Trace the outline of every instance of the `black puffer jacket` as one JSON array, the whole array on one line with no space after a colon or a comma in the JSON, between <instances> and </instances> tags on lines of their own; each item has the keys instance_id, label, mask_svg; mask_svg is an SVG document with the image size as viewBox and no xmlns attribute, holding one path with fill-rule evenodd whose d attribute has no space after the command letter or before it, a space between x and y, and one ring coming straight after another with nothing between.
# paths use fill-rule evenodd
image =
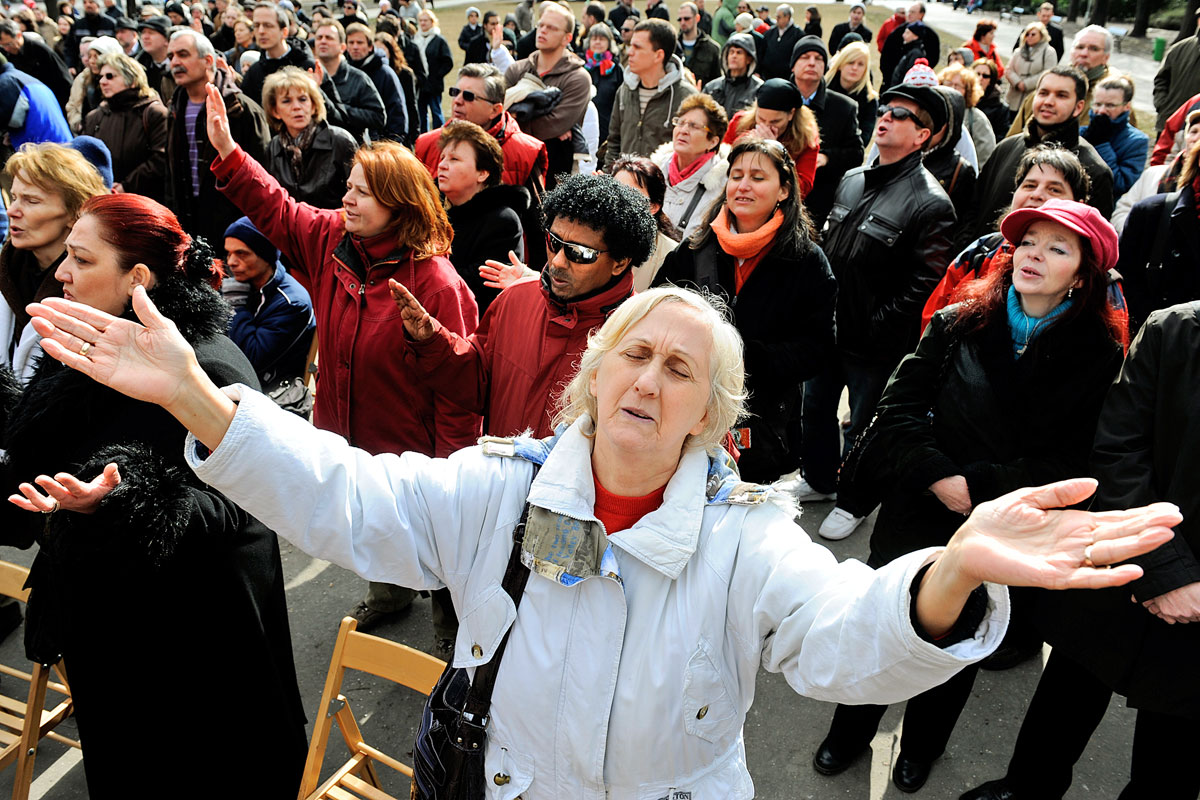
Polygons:
<instances>
[{"instance_id":1,"label":"black puffer jacket","mask_svg":"<svg viewBox=\"0 0 1200 800\"><path fill-rule=\"evenodd\" d=\"M332 209L341 208L341 200L346 192L346 182L357 145L352 136L344 130L325 121L317 123L319 129L309 147L302 155L302 169L298 175L294 168L292 156L285 141L286 133L282 132L274 137L268 145L266 167L293 198L320 208Z\"/></svg>"},{"instance_id":2,"label":"black puffer jacket","mask_svg":"<svg viewBox=\"0 0 1200 800\"><path fill-rule=\"evenodd\" d=\"M1084 474L1105 393L1120 367L1123 352L1099 319L1074 317L1052 325L1037 337L1021 357L1015 360L1005 307L995 311L983 329L964 335L953 328L959 306L952 306L937 313L914 353L906 356L888 384L878 406L877 433L870 446L892 455L894 484L882 486L884 499L871 541L872 563L885 563L920 548L944 545L962 523L962 515L949 511L927 488L936 481L959 474L966 478L972 503L978 504L1025 486L1036 486ZM1030 415L1030 403L1036 403L1038 413Z\"/></svg>"},{"instance_id":3,"label":"black puffer jacket","mask_svg":"<svg viewBox=\"0 0 1200 800\"><path fill-rule=\"evenodd\" d=\"M1120 258L1116 270L1123 276L1131 323L1136 326L1143 323L1153 311L1174 305L1200 299L1200 230L1197 224L1197 202L1192 186L1185 186L1176 197L1162 193L1140 201L1131 211L1120 240ZM1171 198L1175 201L1170 208L1165 207Z\"/></svg>"},{"instance_id":4,"label":"black puffer jacket","mask_svg":"<svg viewBox=\"0 0 1200 800\"><path fill-rule=\"evenodd\" d=\"M197 479L183 461L184 428L160 407L132 400L46 357L22 393L9 380L0 445L8 451L0 470L5 495L37 475L67 471L90 481L110 462L117 463L122 480L92 515L59 510L48 517L5 503L0 511L0 542L19 547L40 546L31 571L26 640L28 656L44 661L63 656L71 683L91 797L128 796L128 742L145 735L142 721L127 708L130 696L170 697L187 724L172 732L172 742L139 767L139 777L153 785L177 785L181 775L200 775L211 766L211 741L227 732L227 719L212 712L234 697L251 696L262 718L257 721L256 769L246 773L246 797L294 798L306 752L304 717L293 661L279 548L273 532ZM149 295L194 347L201 367L220 385L238 382L258 386L252 366L225 334L229 309L211 288L177 276L155 286ZM129 660L116 655L147 653L153 669L130 669Z\"/></svg>"},{"instance_id":5,"label":"black puffer jacket","mask_svg":"<svg viewBox=\"0 0 1200 800\"><path fill-rule=\"evenodd\" d=\"M168 112L156 94L148 97L138 97L136 89L127 89L102 102L98 108L88 113L82 133L98 138L107 145L112 155L114 182L121 184L125 192L140 194L162 202L165 196L167 164Z\"/></svg>"},{"instance_id":6,"label":"black puffer jacket","mask_svg":"<svg viewBox=\"0 0 1200 800\"><path fill-rule=\"evenodd\" d=\"M773 246L750 275L739 293L735 291L735 259L723 251L715 234L710 233L696 250L685 243L668 255L655 280L655 285L672 284L710 291L725 297L731 308L735 325L744 339L750 417L746 424L751 430L750 448L743 451L739 468L748 481L775 480L788 463L786 427L802 383L821 371L834 346L834 300L838 288L823 250L810 241L800 252L780 252Z\"/></svg>"},{"instance_id":7,"label":"black puffer jacket","mask_svg":"<svg viewBox=\"0 0 1200 800\"><path fill-rule=\"evenodd\" d=\"M895 364L917 344L923 306L944 273L953 253L950 239L956 220L951 201L932 175L922 166L921 153L916 151L900 161L884 166L861 167L847 173L840 186L825 231L824 248L838 281L837 322L839 350L881 365Z\"/></svg>"},{"instance_id":8,"label":"black puffer jacket","mask_svg":"<svg viewBox=\"0 0 1200 800\"><path fill-rule=\"evenodd\" d=\"M530 194L524 187L501 184L481 191L474 198L459 206L452 206L446 211L455 234L450 259L456 270L474 294L481 319L489 304L499 295L499 290L485 287L477 268L490 258L507 264L510 249L522 257L523 230L521 220L530 208Z\"/></svg>"},{"instance_id":9,"label":"black puffer jacket","mask_svg":"<svg viewBox=\"0 0 1200 800\"><path fill-rule=\"evenodd\" d=\"M1103 406L1092 456L1092 473L1101 483L1093 506L1098 510L1131 508L1163 500L1178 505L1184 517L1171 541L1133 561L1144 569L1144 576L1128 585L1112 589L1044 593L1039 616L1047 641L1086 667L1110 687L1127 698L1128 706L1200 720L1200 682L1195 681L1195 665L1200 659L1200 628L1195 624L1169 624L1148 612L1140 603L1200 580L1200 418L1195 405L1200 392L1200 303L1187 303L1154 313L1140 331Z\"/></svg>"},{"instance_id":10,"label":"black puffer jacket","mask_svg":"<svg viewBox=\"0 0 1200 800\"><path fill-rule=\"evenodd\" d=\"M405 91L396 72L386 63L381 51L373 50L364 60L347 59L350 64L364 73L370 78L383 102L386 119L382 135L385 138L410 144L416 139L409 139L407 124L410 104L412 116L416 115L415 89ZM377 133L373 130L372 137L376 137Z\"/></svg>"},{"instance_id":11,"label":"black puffer jacket","mask_svg":"<svg viewBox=\"0 0 1200 800\"><path fill-rule=\"evenodd\" d=\"M369 132L372 140L381 140L386 121L386 115L383 100L371 79L362 71L353 66L343 57L336 72L332 74L326 73L321 88L325 98L330 124L345 129L359 142L365 141L365 134Z\"/></svg>"},{"instance_id":12,"label":"black puffer jacket","mask_svg":"<svg viewBox=\"0 0 1200 800\"><path fill-rule=\"evenodd\" d=\"M315 60L307 42L296 37L290 37L286 40L290 49L279 58L270 58L265 54L246 71L241 87L242 93L261 106L263 86L267 77L286 66L294 66L306 71L314 68Z\"/></svg>"}]
</instances>

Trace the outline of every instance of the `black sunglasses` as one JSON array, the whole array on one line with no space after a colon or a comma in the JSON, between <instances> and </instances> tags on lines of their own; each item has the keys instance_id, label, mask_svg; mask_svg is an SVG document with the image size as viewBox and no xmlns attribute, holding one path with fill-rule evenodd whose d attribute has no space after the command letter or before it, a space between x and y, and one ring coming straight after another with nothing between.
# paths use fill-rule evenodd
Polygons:
<instances>
[{"instance_id":1,"label":"black sunglasses","mask_svg":"<svg viewBox=\"0 0 1200 800\"><path fill-rule=\"evenodd\" d=\"M563 240L547 230L546 234L546 245L550 254L556 254L565 249L566 259L572 263L586 265L595 263L599 259L599 254L608 251L593 248Z\"/></svg>"},{"instance_id":2,"label":"black sunglasses","mask_svg":"<svg viewBox=\"0 0 1200 800\"><path fill-rule=\"evenodd\" d=\"M461 94L465 102L474 102L477 100L483 100L489 102L486 97L481 96L470 90L464 90L457 87L451 87L448 92L451 98L456 98Z\"/></svg>"},{"instance_id":3,"label":"black sunglasses","mask_svg":"<svg viewBox=\"0 0 1200 800\"><path fill-rule=\"evenodd\" d=\"M885 105L877 108L877 118L881 118L886 114L890 112L895 120L901 122L908 120L912 120L916 126L927 129L929 127L918 118L917 113L900 106Z\"/></svg>"},{"instance_id":4,"label":"black sunglasses","mask_svg":"<svg viewBox=\"0 0 1200 800\"><path fill-rule=\"evenodd\" d=\"M118 76L114 73L110 72L102 73L99 76L100 79L111 80L115 79Z\"/></svg>"}]
</instances>

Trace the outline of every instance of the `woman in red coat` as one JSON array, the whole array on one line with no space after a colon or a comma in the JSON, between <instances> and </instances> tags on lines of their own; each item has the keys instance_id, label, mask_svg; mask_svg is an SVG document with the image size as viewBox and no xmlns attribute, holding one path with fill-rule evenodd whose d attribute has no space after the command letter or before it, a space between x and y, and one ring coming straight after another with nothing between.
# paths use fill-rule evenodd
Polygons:
<instances>
[{"instance_id":1,"label":"woman in red coat","mask_svg":"<svg viewBox=\"0 0 1200 800\"><path fill-rule=\"evenodd\" d=\"M773 79L766 82L759 88L754 105L744 111L738 113L731 119L723 140L731 145L747 134L766 139L779 141L786 148L794 163L800 196L805 197L813 186L820 147L820 132L814 115L804 104L800 93L791 82L784 79Z\"/></svg>"},{"instance_id":2,"label":"woman in red coat","mask_svg":"<svg viewBox=\"0 0 1200 800\"><path fill-rule=\"evenodd\" d=\"M963 43L962 47L970 50L975 56L975 62L986 59L993 61L997 66L999 79L1004 77L1004 66L999 53L994 43L994 39L998 26L996 21L989 19L983 19L977 25L971 40Z\"/></svg>"},{"instance_id":3,"label":"woman in red coat","mask_svg":"<svg viewBox=\"0 0 1200 800\"><path fill-rule=\"evenodd\" d=\"M480 431L480 418L447 401L405 369L406 340L399 315L388 290L389 277L403 282L444 325L465 338L474 331L479 317L472 294L447 257L454 236L429 173L411 152L396 143L381 142L356 152L341 210L319 209L292 199L276 180L232 140L221 95L210 89L207 112L208 135L220 158L211 165L219 188L286 257L292 273L311 294L320 350L320 371L314 415L315 426L344 436L350 443L372 453L413 451L441 458L474 443ZM412 592L373 583L365 603L354 611L362 629L372 627L411 604ZM439 646L448 650L457 628L447 597L441 609L435 601L435 630Z\"/></svg>"}]
</instances>

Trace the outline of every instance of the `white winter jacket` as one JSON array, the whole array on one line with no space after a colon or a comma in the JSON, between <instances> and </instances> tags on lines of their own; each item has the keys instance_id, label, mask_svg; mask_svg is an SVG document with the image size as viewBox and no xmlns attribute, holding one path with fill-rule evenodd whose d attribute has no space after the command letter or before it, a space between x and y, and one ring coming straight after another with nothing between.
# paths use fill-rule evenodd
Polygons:
<instances>
[{"instance_id":1,"label":"white winter jacket","mask_svg":"<svg viewBox=\"0 0 1200 800\"><path fill-rule=\"evenodd\" d=\"M27 322L21 329L18 337L16 330L17 318L6 302L0 299L0 341L4 342L5 347L0 354L0 363L8 364L22 383L29 380L43 352L40 345L41 336L35 331L31 323ZM18 339L10 362L7 346L14 338Z\"/></svg>"},{"instance_id":2,"label":"white winter jacket","mask_svg":"<svg viewBox=\"0 0 1200 800\"><path fill-rule=\"evenodd\" d=\"M368 579L419 588L449 586L460 621L454 664L474 667L489 660L507 628L513 628L495 686L486 763L488 800L606 800L735 800L755 794L745 761L742 730L760 666L784 674L795 691L826 701L892 703L936 685L996 647L1007 625L1007 595L1003 587L989 587L989 614L974 637L942 650L920 639L910 624L910 584L931 551L917 552L875 572L855 560L839 564L827 550L813 543L762 488L741 483L724 461L694 447L685 451L660 508L627 530L605 532L592 513L594 491L586 417L553 439L484 444L439 461L413 453L371 456L279 409L268 398L239 386L227 390L241 403L224 441L203 461L190 437L185 452L196 474L311 555L345 566ZM500 584L526 497L532 505L523 555L533 570L518 615ZM536 462L545 462L530 486Z\"/></svg>"},{"instance_id":3,"label":"white winter jacket","mask_svg":"<svg viewBox=\"0 0 1200 800\"><path fill-rule=\"evenodd\" d=\"M684 241L703 225L709 208L715 200L722 196L727 181L729 144L721 144L715 157L687 178L672 187L668 179L663 208L666 215L676 227L681 229ZM670 161L674 154L673 143L668 141L655 150L650 159L662 170L664 178L668 177ZM686 227L680 224L683 216L701 185L704 189L700 199L689 219Z\"/></svg>"}]
</instances>

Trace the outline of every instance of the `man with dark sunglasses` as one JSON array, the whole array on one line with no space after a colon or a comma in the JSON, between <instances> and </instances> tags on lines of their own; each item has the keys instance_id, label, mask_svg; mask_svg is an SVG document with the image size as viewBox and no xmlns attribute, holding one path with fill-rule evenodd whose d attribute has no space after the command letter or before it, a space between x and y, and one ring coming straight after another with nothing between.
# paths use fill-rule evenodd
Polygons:
<instances>
[{"instance_id":1,"label":"man with dark sunglasses","mask_svg":"<svg viewBox=\"0 0 1200 800\"><path fill-rule=\"evenodd\" d=\"M391 289L401 311L406 334L413 343L406 357L415 374L434 390L466 408L485 415L485 433L509 437L529 428L538 438L550 435L558 394L574 372L590 331L604 322L610 312L633 293L632 268L648 259L658 234L645 197L604 175L571 175L545 196L542 209L546 222L546 262L539 279L520 280L503 291L489 307L475 333L464 338L448 330L428 314L405 288L394 281Z\"/></svg>"},{"instance_id":2,"label":"man with dark sunglasses","mask_svg":"<svg viewBox=\"0 0 1200 800\"><path fill-rule=\"evenodd\" d=\"M921 162L934 134L946 125L949 112L931 69L919 74L920 83L904 83L882 94L874 138L880 155L873 163L847 172L839 185L825 229L823 246L839 284L836 311L838 342L825 371L804 385L802 457L804 477L789 487L800 501L839 500L818 531L826 539L840 539L850 535L875 504L874 498L855 497L838 484L838 469L843 455L871 421L884 386L898 363L918 342L922 306L942 276L953 253L951 243L955 214L950 198ZM825 775L842 771L859 754L859 748L836 742L822 744L815 759L816 768ZM843 388L848 388L852 421L841 446L838 405Z\"/></svg>"}]
</instances>

